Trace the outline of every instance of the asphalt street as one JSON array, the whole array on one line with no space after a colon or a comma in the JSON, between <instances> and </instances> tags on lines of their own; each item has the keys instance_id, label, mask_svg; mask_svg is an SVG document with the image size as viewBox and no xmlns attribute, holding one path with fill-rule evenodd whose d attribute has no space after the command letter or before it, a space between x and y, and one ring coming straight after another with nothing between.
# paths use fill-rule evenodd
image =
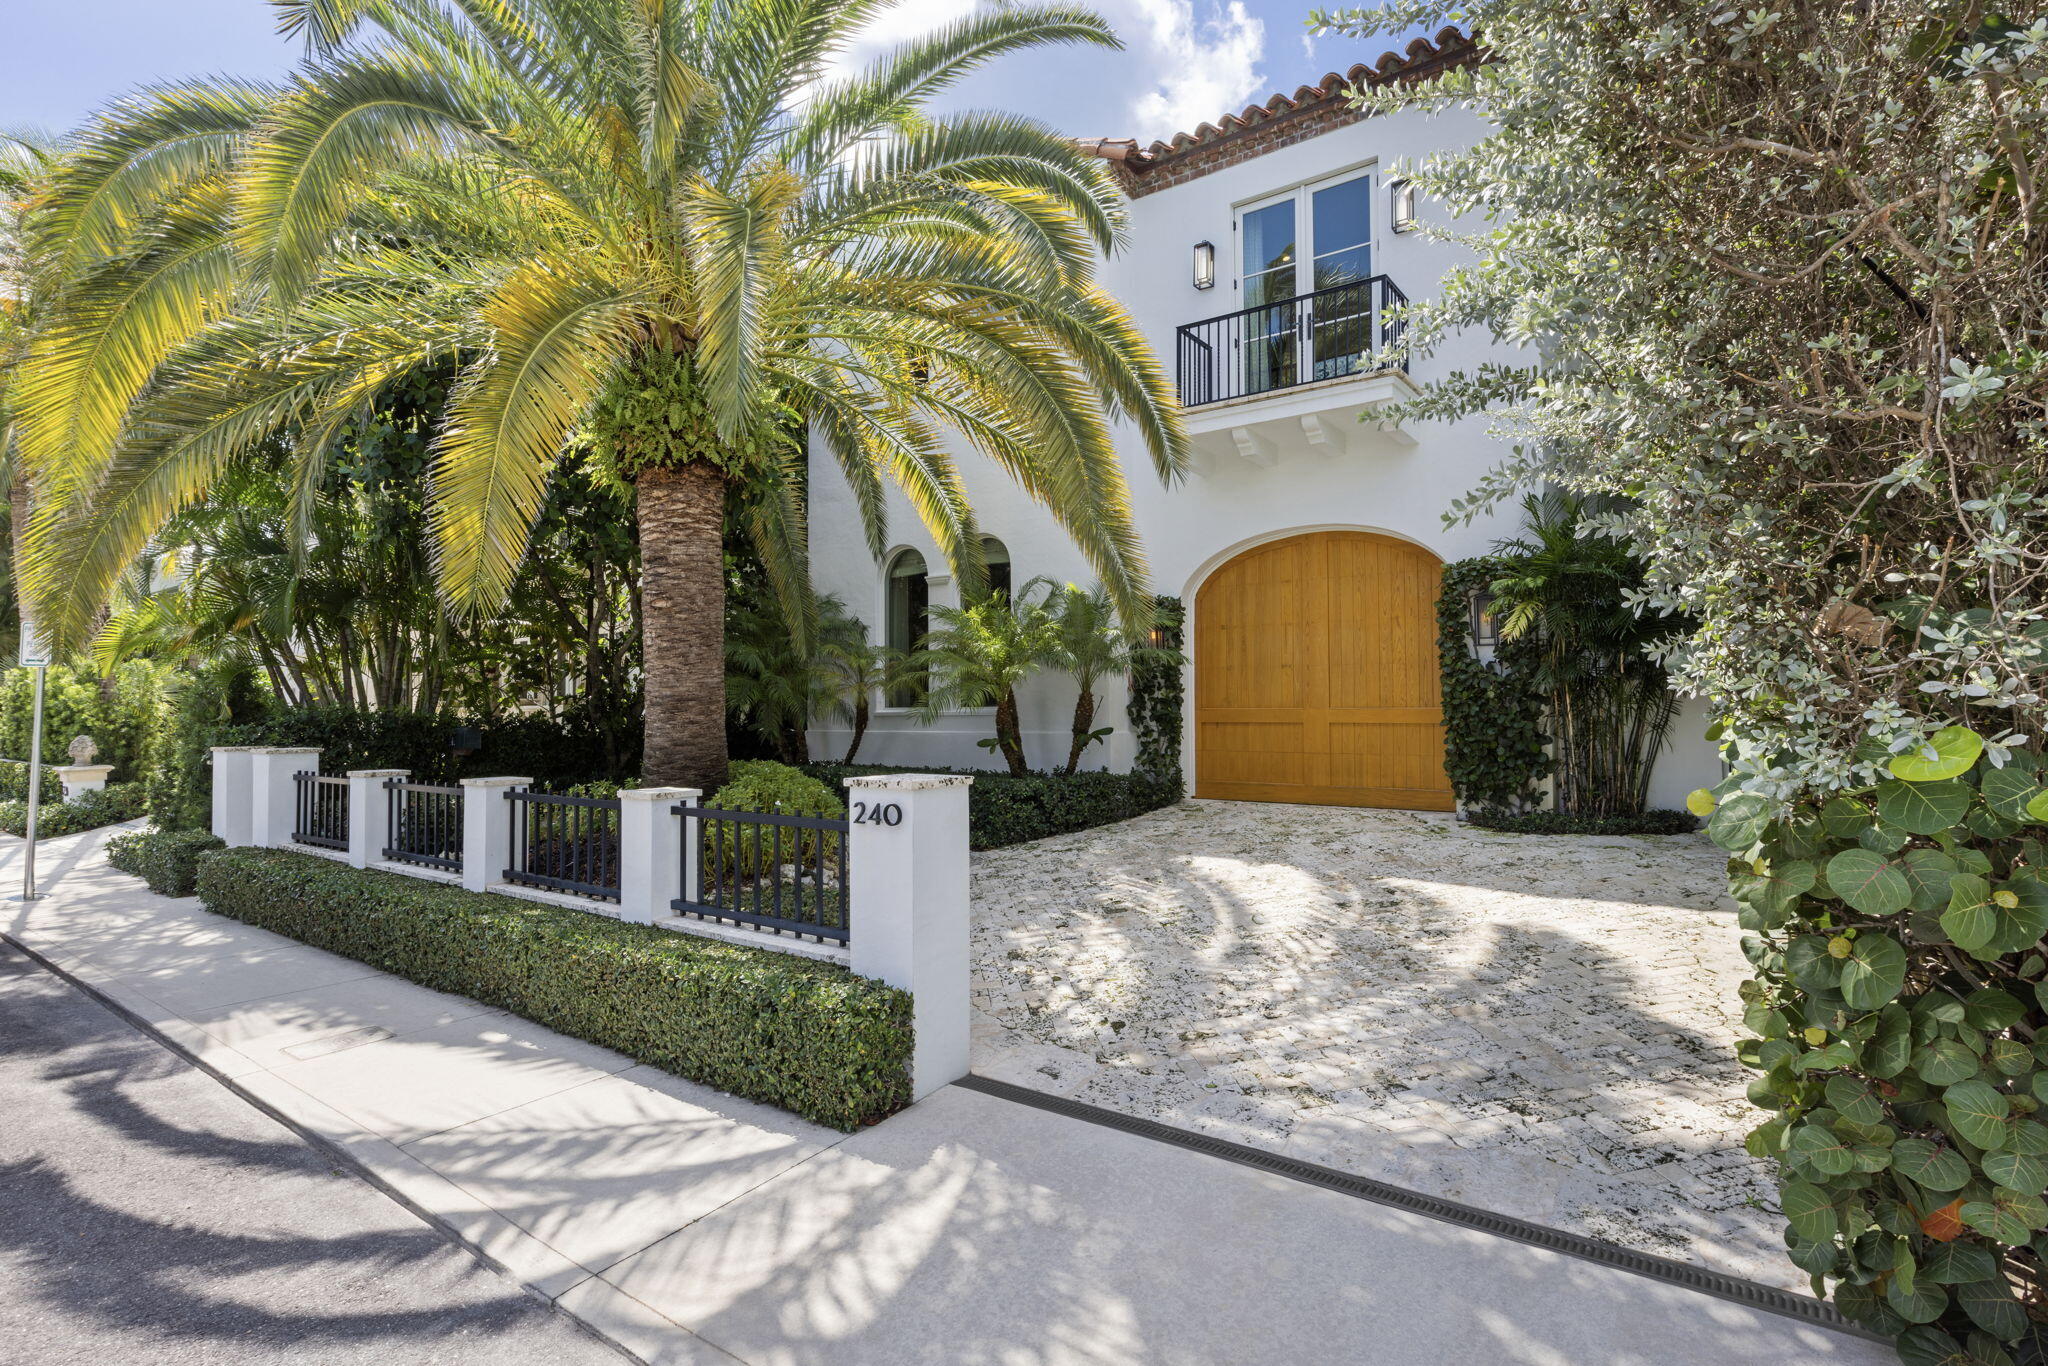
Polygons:
<instances>
[{"instance_id":1,"label":"asphalt street","mask_svg":"<svg viewBox=\"0 0 2048 1366\"><path fill-rule=\"evenodd\" d=\"M371 1186L80 991L0 942L0 1361L23 1366L238 1366L290 1361L297 1366L462 1366L616 1366L626 1358L532 1298Z\"/></svg>"}]
</instances>

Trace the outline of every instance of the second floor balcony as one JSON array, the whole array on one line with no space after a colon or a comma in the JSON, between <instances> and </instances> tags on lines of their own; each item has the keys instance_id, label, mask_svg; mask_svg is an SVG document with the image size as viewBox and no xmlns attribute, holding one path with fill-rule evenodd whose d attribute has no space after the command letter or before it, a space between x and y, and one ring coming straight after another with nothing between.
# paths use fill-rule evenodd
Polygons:
<instances>
[{"instance_id":1,"label":"second floor balcony","mask_svg":"<svg viewBox=\"0 0 2048 1366\"><path fill-rule=\"evenodd\" d=\"M1184 325L1177 330L1176 349L1179 400L1185 408L1243 399L1325 381L1405 369L1400 312L1408 298L1387 276L1378 275Z\"/></svg>"}]
</instances>

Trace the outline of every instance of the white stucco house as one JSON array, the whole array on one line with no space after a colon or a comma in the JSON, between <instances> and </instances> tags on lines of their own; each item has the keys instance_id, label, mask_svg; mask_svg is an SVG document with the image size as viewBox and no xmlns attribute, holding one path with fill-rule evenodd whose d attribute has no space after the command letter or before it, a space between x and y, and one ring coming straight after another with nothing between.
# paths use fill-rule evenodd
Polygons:
<instances>
[{"instance_id":1,"label":"white stucco house","mask_svg":"<svg viewBox=\"0 0 2048 1366\"><path fill-rule=\"evenodd\" d=\"M1130 192L1130 247L1104 264L1102 283L1125 303L1175 377L1197 457L1189 479L1163 488L1134 435L1125 467L1155 591L1183 599L1189 662L1184 771L1195 796L1451 810L1443 764L1434 607L1442 563L1482 553L1516 529L1506 516L1446 530L1441 515L1505 454L1481 420L1400 427L1372 415L1438 374L1483 361L1492 340L1475 336L1402 370L1384 356L1390 307L1430 297L1462 250L1413 230L1443 210L1416 198L1398 177L1400 166L1482 135L1474 114L1361 116L1342 96L1347 85L1428 80L1478 53L1469 37L1452 30L1150 147L1106 139L1095 150L1116 162ZM944 563L905 500L892 492L890 554L876 563L829 454L813 446L811 557L819 591L837 593L880 641L905 645L923 632L922 605L958 601ZM957 455L1001 584L1043 576L1087 584L1092 574L1067 537L1006 475L961 444ZM859 759L896 766L988 767L989 714L963 711L930 722L881 698ZM1674 806L1721 772L1698 707L1682 712L1651 788L1653 805ZM1037 768L1065 761L1075 685L1048 675L1019 690L1028 759ZM1128 768L1135 744L1125 724L1087 757L1088 767ZM835 758L846 746L844 729L813 729L813 754ZM1099 717L1123 722L1123 685L1109 682Z\"/></svg>"}]
</instances>

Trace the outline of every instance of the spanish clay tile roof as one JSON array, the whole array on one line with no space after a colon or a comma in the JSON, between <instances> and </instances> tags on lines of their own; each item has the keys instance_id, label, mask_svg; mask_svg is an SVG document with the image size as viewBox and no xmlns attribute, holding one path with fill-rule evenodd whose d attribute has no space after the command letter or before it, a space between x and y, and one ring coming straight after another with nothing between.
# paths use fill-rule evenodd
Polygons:
<instances>
[{"instance_id":1,"label":"spanish clay tile roof","mask_svg":"<svg viewBox=\"0 0 2048 1366\"><path fill-rule=\"evenodd\" d=\"M1117 164L1127 173L1138 178L1158 164L1281 119L1293 119L1342 98L1348 88L1426 81L1449 69L1479 60L1479 43L1456 27L1445 27L1432 40L1418 37L1402 52L1387 51L1371 64L1358 63L1345 72L1330 72L1314 85L1302 85L1291 95L1277 92L1263 104L1248 105L1241 113L1227 114L1218 123L1203 123L1191 132L1178 132L1171 138L1141 148L1135 139L1095 139L1082 142L1087 149Z\"/></svg>"}]
</instances>

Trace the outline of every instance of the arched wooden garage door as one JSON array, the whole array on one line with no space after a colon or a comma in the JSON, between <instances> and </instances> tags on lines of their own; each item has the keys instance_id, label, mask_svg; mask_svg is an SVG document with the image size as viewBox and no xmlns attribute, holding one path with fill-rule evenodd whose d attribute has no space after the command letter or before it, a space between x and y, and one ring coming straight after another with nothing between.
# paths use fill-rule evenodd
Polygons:
<instances>
[{"instance_id":1,"label":"arched wooden garage door","mask_svg":"<svg viewBox=\"0 0 2048 1366\"><path fill-rule=\"evenodd\" d=\"M1196 795L1214 798L1438 810L1453 810L1454 799L1443 765L1443 724L1434 617L1442 567L1434 555L1410 543L1361 532L1309 533L1257 546L1228 561L1208 578L1197 595L1195 613Z\"/></svg>"}]
</instances>

